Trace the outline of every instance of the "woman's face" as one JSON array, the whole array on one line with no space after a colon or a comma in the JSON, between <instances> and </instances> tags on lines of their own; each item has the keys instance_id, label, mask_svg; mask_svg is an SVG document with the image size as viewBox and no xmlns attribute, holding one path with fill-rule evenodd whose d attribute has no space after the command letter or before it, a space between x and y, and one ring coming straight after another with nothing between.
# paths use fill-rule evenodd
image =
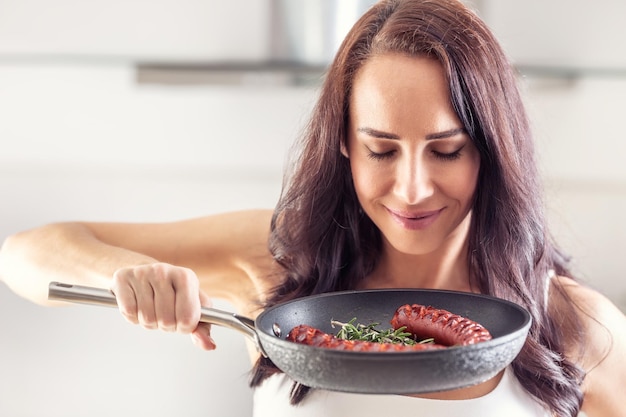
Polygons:
<instances>
[{"instance_id":1,"label":"woman's face","mask_svg":"<svg viewBox=\"0 0 626 417\"><path fill-rule=\"evenodd\" d=\"M384 242L399 251L409 254L427 254L439 248L454 235L467 232L459 226L469 215L476 187L481 158L452 107L448 85L439 61L425 57L412 57L396 54L385 54L370 58L359 70L354 80L350 103L347 148L341 151L349 158L355 188L361 207L382 232Z\"/></svg>"}]
</instances>

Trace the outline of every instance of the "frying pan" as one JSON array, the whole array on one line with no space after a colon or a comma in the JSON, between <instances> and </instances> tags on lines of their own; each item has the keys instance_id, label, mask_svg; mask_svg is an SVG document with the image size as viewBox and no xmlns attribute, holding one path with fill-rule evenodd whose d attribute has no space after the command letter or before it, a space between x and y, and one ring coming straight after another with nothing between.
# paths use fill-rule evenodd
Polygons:
<instances>
[{"instance_id":1,"label":"frying pan","mask_svg":"<svg viewBox=\"0 0 626 417\"><path fill-rule=\"evenodd\" d=\"M313 388L356 393L381 394L417 394L461 388L488 380L510 364L520 351L527 337L531 322L530 314L518 304L490 296L463 292L423 289L391 289L381 290L344 291L304 297L267 308L254 320L229 312L203 307L201 321L223 326L240 331L253 340L260 352L271 360L277 367L294 380ZM380 323L380 329L390 328L388 324L397 308L407 303L429 305L466 317L483 325L493 335L491 340L471 345L454 346L443 349L409 352L364 352L342 351L309 346L284 340L290 329L301 324L307 324L328 333L336 333L338 329L332 327L331 320L347 322L356 317L359 324ZM52 282L49 287L49 299L112 306L116 306L116 299L109 290Z\"/></svg>"}]
</instances>

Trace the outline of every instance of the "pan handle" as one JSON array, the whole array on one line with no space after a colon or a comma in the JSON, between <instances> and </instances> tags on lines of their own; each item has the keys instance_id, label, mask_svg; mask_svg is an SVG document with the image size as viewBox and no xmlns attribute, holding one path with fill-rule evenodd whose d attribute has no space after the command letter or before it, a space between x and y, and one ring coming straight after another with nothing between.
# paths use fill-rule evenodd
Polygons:
<instances>
[{"instance_id":1,"label":"pan handle","mask_svg":"<svg viewBox=\"0 0 626 417\"><path fill-rule=\"evenodd\" d=\"M110 290L85 286L56 282L50 282L48 292L48 299L78 303L111 307L117 307L117 301L115 296ZM246 336L251 339L260 353L266 356L259 339L253 319L233 313L213 308L202 307L200 321L207 323L214 324L241 332Z\"/></svg>"}]
</instances>

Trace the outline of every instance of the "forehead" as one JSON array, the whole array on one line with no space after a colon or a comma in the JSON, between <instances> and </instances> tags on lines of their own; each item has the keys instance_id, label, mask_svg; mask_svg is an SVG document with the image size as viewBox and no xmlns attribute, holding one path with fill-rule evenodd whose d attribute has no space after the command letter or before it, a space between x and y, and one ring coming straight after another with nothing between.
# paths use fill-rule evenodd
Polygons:
<instances>
[{"instance_id":1,"label":"forehead","mask_svg":"<svg viewBox=\"0 0 626 417\"><path fill-rule=\"evenodd\" d=\"M431 129L447 123L445 119L457 119L451 102L449 86L442 65L438 60L425 56L410 56L399 54L384 54L374 56L368 59L355 75L350 102L350 117L353 121L363 119L378 125L377 128L393 128L393 125L404 124L408 122L432 124Z\"/></svg>"},{"instance_id":2,"label":"forehead","mask_svg":"<svg viewBox=\"0 0 626 417\"><path fill-rule=\"evenodd\" d=\"M410 77L416 80L420 78L423 79L443 78L443 67L437 58L426 55L409 55L397 52L386 52L388 53L374 54L366 59L357 72L356 78L362 77L367 73L371 74L379 71L383 71L387 74L402 74Z\"/></svg>"}]
</instances>

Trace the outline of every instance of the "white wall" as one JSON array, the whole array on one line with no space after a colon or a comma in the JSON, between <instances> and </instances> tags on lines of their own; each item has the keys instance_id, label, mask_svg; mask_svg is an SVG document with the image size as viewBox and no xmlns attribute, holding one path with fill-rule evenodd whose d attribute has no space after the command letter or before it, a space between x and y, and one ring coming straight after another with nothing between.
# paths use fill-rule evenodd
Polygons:
<instances>
[{"instance_id":1,"label":"white wall","mask_svg":"<svg viewBox=\"0 0 626 417\"><path fill-rule=\"evenodd\" d=\"M301 127L316 95L313 90L296 88L230 87L160 88L134 85L132 68L124 66L0 65L0 114L4 114L0 129L0 237L52 221L75 220L168 221L228 210L273 206L279 194L283 161L288 145ZM242 416L251 414L251 394L247 386L247 373L250 367L242 335L216 327L214 335L220 349L207 354L194 347L187 337L146 331L126 324L115 310L81 306L63 309L46 309L28 304L0 285L0 416L94 416L129 415ZM216 307L233 308L218 300Z\"/></svg>"},{"instance_id":2,"label":"white wall","mask_svg":"<svg viewBox=\"0 0 626 417\"><path fill-rule=\"evenodd\" d=\"M597 0L593 2L582 0L475 0L480 7L481 14L511 56L517 61L526 65L534 65L564 67L578 66L584 68L608 68L624 70L626 66L626 56L623 52L623 41L626 37L626 28L623 24L623 17L626 13L626 3L622 0Z\"/></svg>"},{"instance_id":3,"label":"white wall","mask_svg":"<svg viewBox=\"0 0 626 417\"><path fill-rule=\"evenodd\" d=\"M549 214L554 233L565 249L574 257L573 264L577 273L590 285L602 291L626 312L626 283L621 262L622 248L626 247L626 221L622 218L626 208L626 166L621 158L626 152L626 135L621 126L623 118L623 102L626 97L626 78L583 78L569 81L531 79L526 82L527 101L534 125L540 161L547 193Z\"/></svg>"},{"instance_id":4,"label":"white wall","mask_svg":"<svg viewBox=\"0 0 626 417\"><path fill-rule=\"evenodd\" d=\"M0 53L4 55L25 56L73 56L152 60L166 59L185 60L204 60L208 57L225 60L266 59L269 52L269 33L266 29L269 19L269 0L131 0L91 0L87 2L71 0L3 0L0 16ZM235 15L240 20L234 23Z\"/></svg>"}]
</instances>

